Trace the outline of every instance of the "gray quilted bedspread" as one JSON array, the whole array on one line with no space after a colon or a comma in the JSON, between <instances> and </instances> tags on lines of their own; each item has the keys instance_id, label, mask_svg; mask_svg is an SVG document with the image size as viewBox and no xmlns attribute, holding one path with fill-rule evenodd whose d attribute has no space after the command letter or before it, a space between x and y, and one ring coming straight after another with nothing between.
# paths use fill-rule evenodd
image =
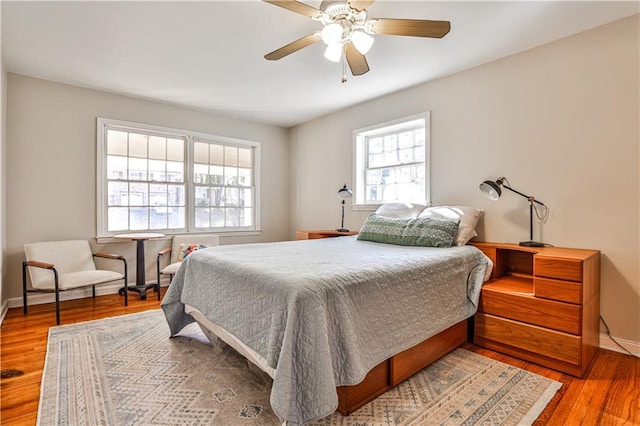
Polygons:
<instances>
[{"instance_id":1,"label":"gray quilted bedspread","mask_svg":"<svg viewBox=\"0 0 640 426\"><path fill-rule=\"evenodd\" d=\"M289 424L300 424L329 415L336 410L338 403L336 386L358 384L370 369L384 360L475 314L481 286L492 262L473 246L438 248L410 247L359 241L354 236L328 239L222 246L196 251L185 260L174 278L162 305L173 336L194 319L184 312L184 303L196 308L258 353L276 370L271 393L271 404L275 413Z\"/></svg>"}]
</instances>

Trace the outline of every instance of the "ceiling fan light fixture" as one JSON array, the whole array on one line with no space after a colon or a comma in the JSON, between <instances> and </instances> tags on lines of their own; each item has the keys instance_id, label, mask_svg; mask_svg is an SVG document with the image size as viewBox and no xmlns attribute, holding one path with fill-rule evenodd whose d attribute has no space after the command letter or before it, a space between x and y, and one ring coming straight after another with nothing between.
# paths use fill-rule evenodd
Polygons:
<instances>
[{"instance_id":1,"label":"ceiling fan light fixture","mask_svg":"<svg viewBox=\"0 0 640 426\"><path fill-rule=\"evenodd\" d=\"M368 34L361 31L356 30L352 32L351 37L352 42L356 49L363 55L367 53L371 48L374 42L374 38Z\"/></svg>"},{"instance_id":2,"label":"ceiling fan light fixture","mask_svg":"<svg viewBox=\"0 0 640 426\"><path fill-rule=\"evenodd\" d=\"M343 27L338 23L330 23L332 24L325 25L321 32L321 36L323 41L327 46L332 46L330 45L338 43L342 40L343 34Z\"/></svg>"},{"instance_id":3,"label":"ceiling fan light fixture","mask_svg":"<svg viewBox=\"0 0 640 426\"><path fill-rule=\"evenodd\" d=\"M324 55L324 57L328 60L336 63L340 61L342 54L343 46L342 44L338 42L338 43L329 44L326 49Z\"/></svg>"}]
</instances>

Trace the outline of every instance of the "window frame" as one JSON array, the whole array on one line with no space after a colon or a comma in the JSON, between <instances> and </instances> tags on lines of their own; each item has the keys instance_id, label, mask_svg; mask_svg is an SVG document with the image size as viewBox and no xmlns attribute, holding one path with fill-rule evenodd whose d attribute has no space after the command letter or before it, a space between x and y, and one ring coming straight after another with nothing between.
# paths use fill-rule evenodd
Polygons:
<instances>
[{"instance_id":1,"label":"window frame","mask_svg":"<svg viewBox=\"0 0 640 426\"><path fill-rule=\"evenodd\" d=\"M187 233L208 233L249 236L261 234L260 172L261 156L261 142L239 139L193 131L158 126L140 123L97 117L96 192L96 232L97 238L108 239L120 233L141 232L158 232L168 235L177 235ZM106 136L109 129L120 129L130 132L138 132L150 135L154 133L163 136L169 136L185 140L184 165L185 208L185 227L180 229L134 230L108 231L107 224L108 212L107 145L107 140ZM194 169L194 142L204 142L244 148L251 148L253 152L252 166L253 180L253 226L196 228L195 223L195 184L193 175Z\"/></svg>"},{"instance_id":2,"label":"window frame","mask_svg":"<svg viewBox=\"0 0 640 426\"><path fill-rule=\"evenodd\" d=\"M360 210L375 211L382 203L378 202L374 203L366 201L366 191L365 187L367 167L367 150L365 146L365 142L369 137L392 133L398 133L402 130L415 127L414 122L422 120L424 124L425 146L425 157L424 161L425 169L425 189L424 200L401 200L409 202L423 203L428 206L431 205L431 162L430 111L426 111L421 113L415 114L354 130L352 135L353 149L353 197L354 201L352 204L352 210Z\"/></svg>"}]
</instances>

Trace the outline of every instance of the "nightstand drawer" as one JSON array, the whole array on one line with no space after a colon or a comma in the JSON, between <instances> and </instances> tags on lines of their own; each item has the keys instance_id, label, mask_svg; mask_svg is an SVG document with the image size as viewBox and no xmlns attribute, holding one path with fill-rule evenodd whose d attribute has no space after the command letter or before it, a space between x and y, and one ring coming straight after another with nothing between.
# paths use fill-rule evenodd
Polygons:
<instances>
[{"instance_id":1,"label":"nightstand drawer","mask_svg":"<svg viewBox=\"0 0 640 426\"><path fill-rule=\"evenodd\" d=\"M542 257L536 256L534 259L534 275L538 277L545 277L578 282L582 282L583 277L582 276L583 269L581 260L562 258Z\"/></svg>"},{"instance_id":2,"label":"nightstand drawer","mask_svg":"<svg viewBox=\"0 0 640 426\"><path fill-rule=\"evenodd\" d=\"M492 341L507 347L512 347L522 351L526 351L575 365L581 365L581 338L576 336L531 325L521 323L517 321L501 318L479 312L475 317L475 336L480 340Z\"/></svg>"},{"instance_id":3,"label":"nightstand drawer","mask_svg":"<svg viewBox=\"0 0 640 426\"><path fill-rule=\"evenodd\" d=\"M556 300L576 304L582 304L582 284L574 282L564 281L535 277L534 280L534 292L535 296L547 299Z\"/></svg>"},{"instance_id":4,"label":"nightstand drawer","mask_svg":"<svg viewBox=\"0 0 640 426\"><path fill-rule=\"evenodd\" d=\"M580 335L580 307L576 305L534 297L533 294L515 293L510 293L494 290L489 285L482 289L479 307L479 311L536 325L576 335Z\"/></svg>"}]
</instances>

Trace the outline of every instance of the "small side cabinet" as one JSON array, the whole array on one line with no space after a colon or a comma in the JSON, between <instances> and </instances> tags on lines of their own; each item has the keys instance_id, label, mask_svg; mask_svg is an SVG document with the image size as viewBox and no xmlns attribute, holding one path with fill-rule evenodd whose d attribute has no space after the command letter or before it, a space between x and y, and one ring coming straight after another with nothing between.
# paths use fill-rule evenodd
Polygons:
<instances>
[{"instance_id":1,"label":"small side cabinet","mask_svg":"<svg viewBox=\"0 0 640 426\"><path fill-rule=\"evenodd\" d=\"M540 248L523 247L516 245L489 243L472 243L493 261L494 265L491 280L483 285L478 312L475 317L474 338L475 344L582 378L590 364L599 346L599 327L600 251L594 250L548 247Z\"/></svg>"}]
</instances>

